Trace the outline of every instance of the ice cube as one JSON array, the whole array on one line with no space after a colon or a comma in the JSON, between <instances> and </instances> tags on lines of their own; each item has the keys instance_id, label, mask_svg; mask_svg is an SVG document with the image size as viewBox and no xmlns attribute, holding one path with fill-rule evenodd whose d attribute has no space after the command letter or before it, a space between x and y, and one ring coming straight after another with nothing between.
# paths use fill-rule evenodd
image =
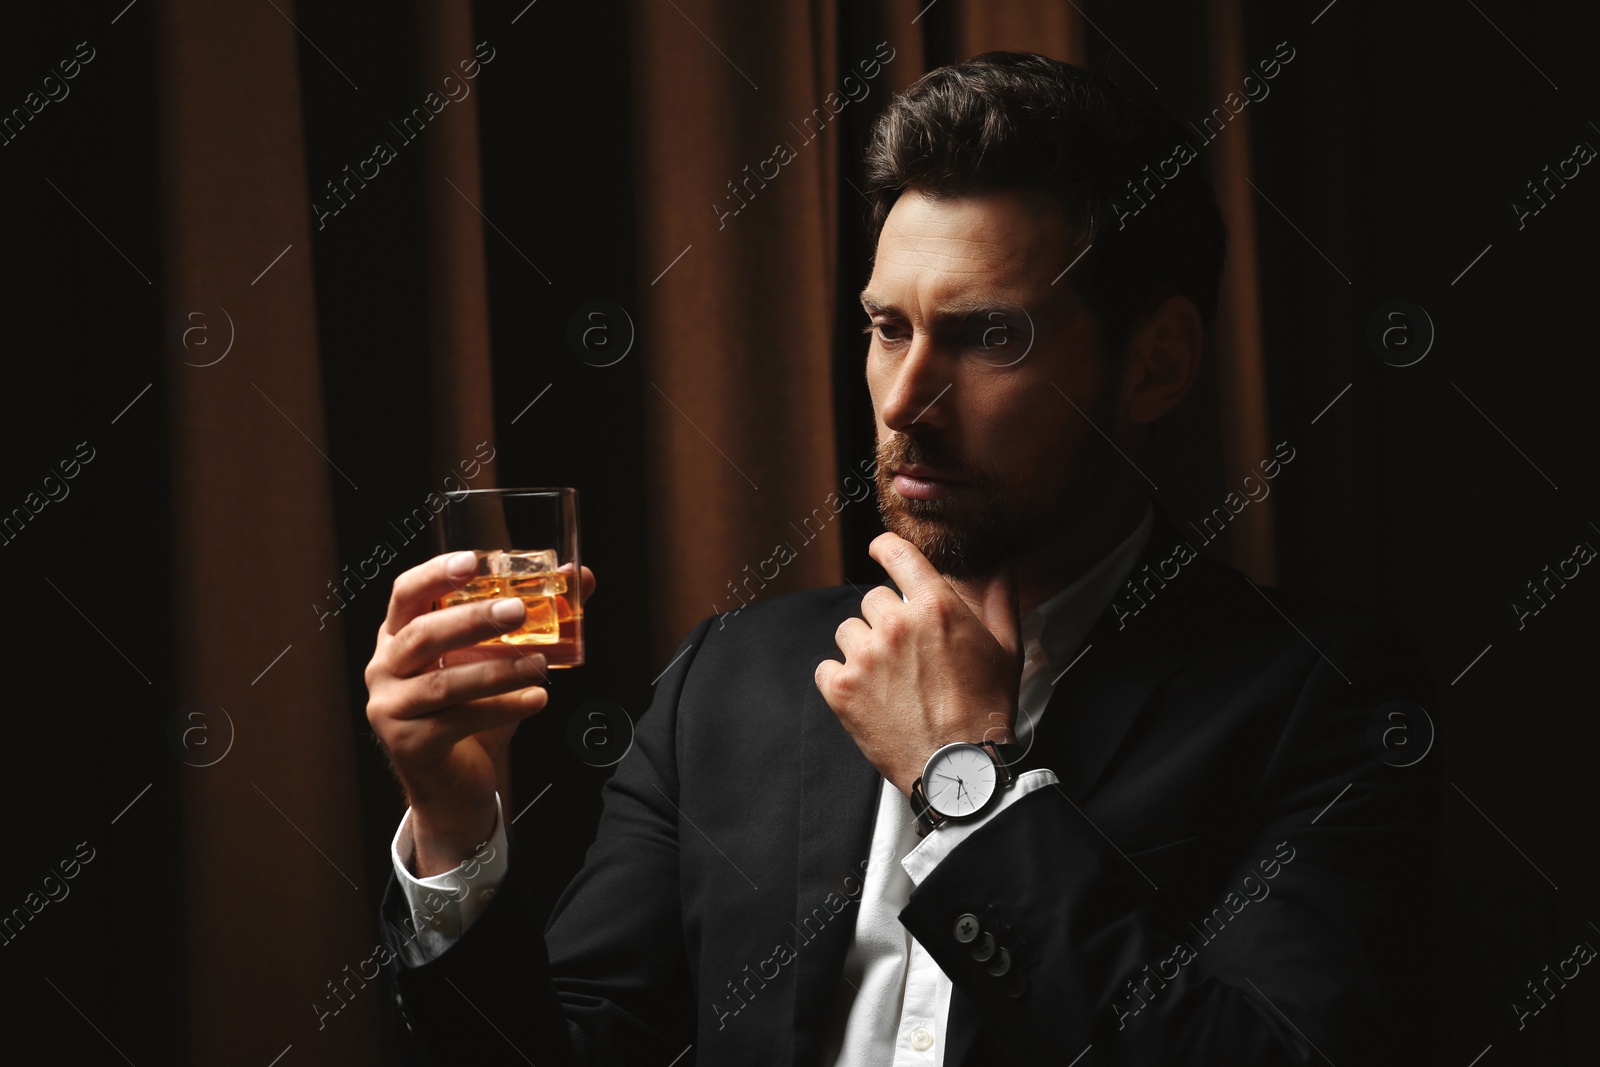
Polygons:
<instances>
[{"instance_id":1,"label":"ice cube","mask_svg":"<svg viewBox=\"0 0 1600 1067\"><path fill-rule=\"evenodd\" d=\"M516 550L504 552L498 579L503 582L507 593L521 597L526 601L536 597L551 597L566 593L565 575L557 573L556 552L549 550Z\"/></svg>"},{"instance_id":2,"label":"ice cube","mask_svg":"<svg viewBox=\"0 0 1600 1067\"><path fill-rule=\"evenodd\" d=\"M493 574L510 577L529 576L553 573L557 568L557 553L553 550L498 550L491 553Z\"/></svg>"}]
</instances>

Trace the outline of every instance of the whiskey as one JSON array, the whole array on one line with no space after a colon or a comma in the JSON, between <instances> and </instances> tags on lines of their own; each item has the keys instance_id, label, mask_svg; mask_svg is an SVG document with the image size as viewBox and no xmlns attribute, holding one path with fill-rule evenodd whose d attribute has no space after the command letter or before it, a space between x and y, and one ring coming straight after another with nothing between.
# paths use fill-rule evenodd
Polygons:
<instances>
[{"instance_id":1,"label":"whiskey","mask_svg":"<svg viewBox=\"0 0 1600 1067\"><path fill-rule=\"evenodd\" d=\"M581 631L582 608L575 589L569 590L567 575L557 569L554 550L494 550L478 553L478 571L465 585L441 598L441 608L507 597L521 598L527 611L523 624L515 629L477 643L483 645L528 646L544 655L548 668L579 666L584 661Z\"/></svg>"}]
</instances>

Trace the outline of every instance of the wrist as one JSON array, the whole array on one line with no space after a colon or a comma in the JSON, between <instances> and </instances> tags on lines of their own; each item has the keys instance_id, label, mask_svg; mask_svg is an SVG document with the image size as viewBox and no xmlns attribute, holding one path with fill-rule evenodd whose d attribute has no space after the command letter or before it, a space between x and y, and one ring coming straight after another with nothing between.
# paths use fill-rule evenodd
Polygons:
<instances>
[{"instance_id":1,"label":"wrist","mask_svg":"<svg viewBox=\"0 0 1600 1067\"><path fill-rule=\"evenodd\" d=\"M480 847L493 836L499 816L495 797L491 794L486 808L480 805L468 812L453 812L445 813L413 806L410 811L411 833L413 845L412 868L416 877L425 878L452 870L474 856Z\"/></svg>"}]
</instances>

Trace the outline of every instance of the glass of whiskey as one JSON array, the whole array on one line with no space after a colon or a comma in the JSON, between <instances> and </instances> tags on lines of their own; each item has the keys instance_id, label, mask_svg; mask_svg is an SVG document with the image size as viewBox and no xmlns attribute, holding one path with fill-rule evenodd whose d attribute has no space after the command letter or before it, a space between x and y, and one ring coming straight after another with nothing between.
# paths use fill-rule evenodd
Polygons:
<instances>
[{"instance_id":1,"label":"glass of whiskey","mask_svg":"<svg viewBox=\"0 0 1600 1067\"><path fill-rule=\"evenodd\" d=\"M473 551L479 560L475 574L437 603L440 608L515 596L523 601L527 612L523 624L480 642L479 646L509 646L543 655L549 668L576 667L584 663L578 522L577 489L568 487L546 488L482 489L447 492L434 524L438 552Z\"/></svg>"}]
</instances>

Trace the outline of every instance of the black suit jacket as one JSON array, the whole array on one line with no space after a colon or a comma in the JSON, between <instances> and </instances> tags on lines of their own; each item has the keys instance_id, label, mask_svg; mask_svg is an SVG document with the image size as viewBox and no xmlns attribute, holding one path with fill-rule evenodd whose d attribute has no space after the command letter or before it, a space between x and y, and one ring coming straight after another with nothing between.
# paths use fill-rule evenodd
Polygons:
<instances>
[{"instance_id":1,"label":"black suit jacket","mask_svg":"<svg viewBox=\"0 0 1600 1067\"><path fill-rule=\"evenodd\" d=\"M1416 1063L1428 1056L1432 886L1436 866L1437 752L1411 763L1431 737L1406 701L1431 709L1431 683L1407 635L1356 608L1256 587L1239 572L1199 557L1160 512L1153 536L1119 596L1053 689L1029 761L1057 772L1061 786L1031 793L981 827L919 885L899 919L953 981L945 1064L993 1064L1182 1064ZM820 1061L853 928L880 780L819 694L812 675L821 658L842 658L832 636L865 592L846 586L797 593L700 622L684 641L604 793L604 812L584 865L547 916L535 900L515 847L503 888L466 935L434 962L393 969L402 1034L441 1064L811 1065ZM1009 952L1012 973L993 977L955 932L969 914ZM382 908L391 925L407 912L392 878ZM1407 757L1381 761L1410 730Z\"/></svg>"}]
</instances>

